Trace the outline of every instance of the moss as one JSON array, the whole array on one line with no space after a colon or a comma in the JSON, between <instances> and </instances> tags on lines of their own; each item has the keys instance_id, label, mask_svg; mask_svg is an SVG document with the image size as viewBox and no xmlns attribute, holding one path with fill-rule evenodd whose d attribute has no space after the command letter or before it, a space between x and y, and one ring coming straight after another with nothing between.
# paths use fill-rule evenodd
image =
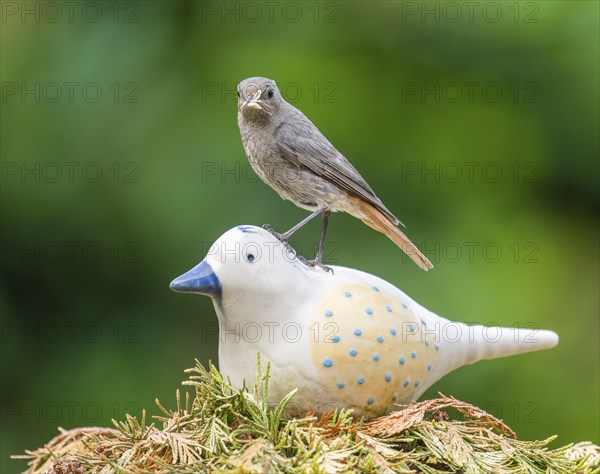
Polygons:
<instances>
[{"instance_id":1,"label":"moss","mask_svg":"<svg viewBox=\"0 0 600 474\"><path fill-rule=\"evenodd\" d=\"M89 427L63 431L43 447L13 458L28 459L28 473L66 474L71 473L150 473L245 472L274 473L317 472L332 473L353 471L371 473L399 472L432 474L453 472L468 473L600 473L600 448L590 443L581 443L556 449L547 448L553 437L540 441L520 441L508 426L479 408L446 396L413 404L371 422L353 419L351 411L335 411L318 419L309 413L302 419L285 419L282 412L296 392L291 393L275 407L266 403L270 370L260 371L255 385L236 391L211 363L207 370L196 360L196 367L186 371L190 376L183 384L192 388L182 401L181 392L177 389L175 410L166 409L157 399L157 405L162 413L149 425L144 411L140 420L127 415L124 421L113 421L115 428Z\"/></svg>"}]
</instances>

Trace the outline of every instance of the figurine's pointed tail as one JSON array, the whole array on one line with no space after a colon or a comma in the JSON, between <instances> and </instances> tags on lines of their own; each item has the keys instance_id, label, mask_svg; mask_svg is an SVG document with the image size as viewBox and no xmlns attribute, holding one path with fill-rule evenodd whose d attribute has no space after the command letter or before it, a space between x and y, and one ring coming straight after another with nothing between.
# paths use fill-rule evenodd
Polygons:
<instances>
[{"instance_id":1,"label":"figurine's pointed tail","mask_svg":"<svg viewBox=\"0 0 600 474\"><path fill-rule=\"evenodd\" d=\"M358 198L352 198L353 202L360 211L359 213L354 212L355 215L372 228L384 234L406 253L421 269L427 271L433 267L432 263L419 250L402 231L379 210L372 205Z\"/></svg>"},{"instance_id":2,"label":"figurine's pointed tail","mask_svg":"<svg viewBox=\"0 0 600 474\"><path fill-rule=\"evenodd\" d=\"M481 360L499 358L552 348L558 344L559 338L555 332L548 330L498 327L449 323L456 326L456 334L460 334L460 337L453 337L449 331L439 344L448 347L449 356L443 362L445 374L461 366L475 363Z\"/></svg>"}]
</instances>

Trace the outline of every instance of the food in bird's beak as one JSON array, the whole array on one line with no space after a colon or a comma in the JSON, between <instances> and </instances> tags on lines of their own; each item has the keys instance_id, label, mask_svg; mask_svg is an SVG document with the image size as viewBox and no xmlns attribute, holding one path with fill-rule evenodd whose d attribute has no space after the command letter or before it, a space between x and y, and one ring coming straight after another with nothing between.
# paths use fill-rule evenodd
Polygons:
<instances>
[{"instance_id":1,"label":"food in bird's beak","mask_svg":"<svg viewBox=\"0 0 600 474\"><path fill-rule=\"evenodd\" d=\"M262 109L262 108L258 102L260 97L262 93L263 92L259 89L253 96L249 98L241 105L243 109L246 105L250 108L258 109Z\"/></svg>"}]
</instances>

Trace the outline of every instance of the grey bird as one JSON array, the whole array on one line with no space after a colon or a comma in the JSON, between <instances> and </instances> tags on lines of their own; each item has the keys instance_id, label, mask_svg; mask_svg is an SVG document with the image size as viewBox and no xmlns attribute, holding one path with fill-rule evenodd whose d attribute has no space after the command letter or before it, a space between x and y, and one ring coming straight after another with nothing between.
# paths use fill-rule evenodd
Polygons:
<instances>
[{"instance_id":1,"label":"grey bird","mask_svg":"<svg viewBox=\"0 0 600 474\"><path fill-rule=\"evenodd\" d=\"M284 100L275 82L269 78L253 77L240 82L237 89L238 101L238 123L244 148L250 163L257 175L283 198L291 201L300 207L313 213L286 232L279 234L266 227L286 244L290 236L304 225L319 215L323 216L323 224L316 258L307 264L322 266L323 250L330 212L342 211L347 212L388 237L397 245L421 268L426 271L434 266L397 226L401 222L385 206L350 162L340 153L302 112Z\"/></svg>"}]
</instances>

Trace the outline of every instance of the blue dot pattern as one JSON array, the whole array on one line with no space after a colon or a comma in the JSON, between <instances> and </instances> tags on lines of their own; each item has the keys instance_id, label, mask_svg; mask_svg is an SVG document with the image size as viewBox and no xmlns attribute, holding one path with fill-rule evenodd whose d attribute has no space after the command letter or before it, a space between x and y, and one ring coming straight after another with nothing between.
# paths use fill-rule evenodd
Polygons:
<instances>
[{"instance_id":1,"label":"blue dot pattern","mask_svg":"<svg viewBox=\"0 0 600 474\"><path fill-rule=\"evenodd\" d=\"M441 355L439 344L431 340L432 335L423 332L431 316L423 314L419 305L403 298L397 298L391 289L369 285L349 284L328 294L316 305L313 321L321 324L320 342L334 342L334 344L313 343L309 346L315 362L323 367L323 374L328 373L327 378L320 382L325 387L329 385L331 400L354 409L363 414L379 415L394 402L414 400L435 381L436 373L434 369ZM336 324L336 331L328 331L324 324ZM354 380L352 388L346 387L349 380Z\"/></svg>"}]
</instances>

